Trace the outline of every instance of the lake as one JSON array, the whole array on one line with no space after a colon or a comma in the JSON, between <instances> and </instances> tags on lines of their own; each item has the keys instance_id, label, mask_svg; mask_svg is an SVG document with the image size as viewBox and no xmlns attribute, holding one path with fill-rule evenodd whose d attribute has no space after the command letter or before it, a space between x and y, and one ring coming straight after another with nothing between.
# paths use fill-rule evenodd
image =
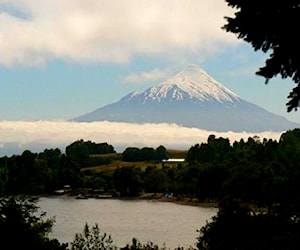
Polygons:
<instances>
[{"instance_id":1,"label":"lake","mask_svg":"<svg viewBox=\"0 0 300 250\"><path fill-rule=\"evenodd\" d=\"M55 217L55 223L53 227L53 231L49 236L56 238L62 243L68 243L73 241L76 233L82 233L85 223L88 223L91 227L97 223L100 229L101 233L105 232L111 235L115 245L122 247L131 242L134 237L138 239L141 243L146 243L150 241L162 247L164 242L167 248L173 249L177 247L184 247L195 246L198 235L197 230L206 224L217 212L217 208L210 208L195 206L181 205L170 202L164 202L144 200L100 199L91 199L81 200L69 197L49 197L40 199L38 205L41 209L47 213L46 218Z\"/></svg>"}]
</instances>

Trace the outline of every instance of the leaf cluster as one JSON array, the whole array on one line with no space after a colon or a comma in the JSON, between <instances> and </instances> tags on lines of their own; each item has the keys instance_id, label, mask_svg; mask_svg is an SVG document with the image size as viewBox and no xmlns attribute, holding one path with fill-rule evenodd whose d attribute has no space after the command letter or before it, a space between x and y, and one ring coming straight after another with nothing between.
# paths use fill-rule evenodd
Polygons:
<instances>
[{"instance_id":1,"label":"leaf cluster","mask_svg":"<svg viewBox=\"0 0 300 250\"><path fill-rule=\"evenodd\" d=\"M49 239L48 235L51 231L55 219L44 219L46 213L39 211L39 208L36 204L37 200L36 198L24 197L2 196L0 199L0 238L1 246L5 246L9 249L28 249L37 250L44 249L59 250L66 249L67 244L60 244L58 240L54 239Z\"/></svg>"},{"instance_id":2,"label":"leaf cluster","mask_svg":"<svg viewBox=\"0 0 300 250\"><path fill-rule=\"evenodd\" d=\"M269 57L266 61L264 66L259 69L256 74L265 78L267 83L272 78L280 74L282 78L290 78L295 82L296 86L292 90L288 96L287 109L288 112L298 108L300 99L300 38L297 31L297 26L300 21L300 5L298 0L279 1L257 0L246 1L242 0L225 0L229 6L237 10L233 17L226 17L227 22L222 28L228 32L236 34L240 38L251 44L255 51L260 50L264 52L269 52Z\"/></svg>"}]
</instances>

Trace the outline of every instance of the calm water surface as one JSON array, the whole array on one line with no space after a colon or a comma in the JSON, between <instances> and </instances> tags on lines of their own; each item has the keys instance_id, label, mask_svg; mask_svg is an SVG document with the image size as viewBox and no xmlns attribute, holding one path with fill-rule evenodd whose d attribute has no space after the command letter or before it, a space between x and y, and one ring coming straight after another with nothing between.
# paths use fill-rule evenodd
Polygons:
<instances>
[{"instance_id":1,"label":"calm water surface","mask_svg":"<svg viewBox=\"0 0 300 250\"><path fill-rule=\"evenodd\" d=\"M164 242L167 248L173 249L179 246L185 247L194 246L198 235L197 230L206 224L217 212L217 208L205 208L193 206L181 205L167 202L163 202L140 200L97 199L80 200L73 198L55 197L49 198L40 198L39 207L47 213L47 217L55 217L55 223L53 227L53 231L50 236L56 238L61 242L68 243L73 241L76 233L81 233L86 222L91 226L97 223L102 233L106 232L111 235L114 242L118 247L122 247L131 242L132 238L136 238L143 243L150 241L162 247Z\"/></svg>"}]
</instances>

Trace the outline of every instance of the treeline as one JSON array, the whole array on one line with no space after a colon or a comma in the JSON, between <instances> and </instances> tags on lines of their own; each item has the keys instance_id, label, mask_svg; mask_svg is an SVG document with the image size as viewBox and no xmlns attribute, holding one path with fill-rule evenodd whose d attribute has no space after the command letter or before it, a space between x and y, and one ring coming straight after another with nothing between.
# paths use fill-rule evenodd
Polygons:
<instances>
[{"instance_id":1,"label":"treeline","mask_svg":"<svg viewBox=\"0 0 300 250\"><path fill-rule=\"evenodd\" d=\"M95 154L106 154L115 153L114 147L106 143L95 143L88 141L78 140L66 147L66 153L62 153L60 149L46 149L40 153L34 153L26 149L21 155L14 155L10 157L5 156L0 158L0 192L3 194L43 194L53 192L53 190L59 189L66 185L70 185L75 188L80 187L83 183L83 176L80 170L93 164L98 164L100 162L103 164L109 163L109 159L98 159L98 162L89 156Z\"/></svg>"},{"instance_id":2,"label":"treeline","mask_svg":"<svg viewBox=\"0 0 300 250\"><path fill-rule=\"evenodd\" d=\"M117 160L131 162L141 161L158 162L167 157L166 147L160 146L156 149L148 147L141 148L129 147L121 154L117 154L113 146L106 143L96 143L89 141L85 141L81 139L66 146L65 153L62 153L60 149L46 149L40 153L36 153L26 150L20 155L14 155L10 157L5 156L0 158L0 190L1 194L33 194L35 195L52 193L55 190L60 189L65 185L71 185L73 189L82 188L102 189L119 192L125 195L136 196L144 188L140 184L140 173L133 166L127 169L119 170L114 174L108 174L104 171L103 173L95 173L92 171L80 171L93 166L104 166L110 164L113 160ZM122 182L118 177L123 178L122 174L128 172L130 176L134 176L138 173L137 182L133 182L132 178L128 178L129 188L125 188L128 192L124 194Z\"/></svg>"},{"instance_id":3,"label":"treeline","mask_svg":"<svg viewBox=\"0 0 300 250\"><path fill-rule=\"evenodd\" d=\"M113 146L106 143L98 144L81 140L75 142L66 147L66 153L62 153L59 149L46 149L40 153L33 153L27 150L20 155L0 158L0 191L4 194L42 194L51 192L67 184L75 188L105 189L116 193L122 196L139 196L142 192L161 193L172 193L178 197L195 197L202 201L221 201L228 197L233 197L242 201L254 203L260 206L268 206L271 210L273 205L278 203L299 204L300 162L300 129L295 129L283 133L278 141L250 136L246 142L242 139L231 144L229 139L210 135L205 143L194 145L189 149L184 163L180 163L170 166L156 163L168 157L166 147L160 146L155 149L146 147L141 149L132 147L125 149L118 159L133 163L128 167L120 167L111 172L105 171L105 165L112 161L116 155ZM83 172L82 170L93 165L103 165L103 171L94 172L92 167ZM138 161L147 161L146 166L142 167L136 165Z\"/></svg>"},{"instance_id":4,"label":"treeline","mask_svg":"<svg viewBox=\"0 0 300 250\"><path fill-rule=\"evenodd\" d=\"M167 158L167 152L165 147L162 145L155 149L150 147L144 147L140 149L136 147L130 147L126 148L124 152L122 154L122 160L125 161L129 162L148 161L160 161Z\"/></svg>"},{"instance_id":5,"label":"treeline","mask_svg":"<svg viewBox=\"0 0 300 250\"><path fill-rule=\"evenodd\" d=\"M89 157L92 155L103 154L117 153L116 152L113 146L106 143L96 143L89 141L85 141L81 139L81 140L76 141L66 147L65 151L67 155L71 157L81 168L96 165L108 164L110 162L108 158L93 158Z\"/></svg>"}]
</instances>

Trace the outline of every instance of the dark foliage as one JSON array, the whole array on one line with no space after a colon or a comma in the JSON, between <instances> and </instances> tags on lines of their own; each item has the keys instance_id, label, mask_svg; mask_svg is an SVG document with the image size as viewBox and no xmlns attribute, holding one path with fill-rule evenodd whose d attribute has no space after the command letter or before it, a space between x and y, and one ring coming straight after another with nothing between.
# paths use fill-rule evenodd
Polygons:
<instances>
[{"instance_id":1,"label":"dark foliage","mask_svg":"<svg viewBox=\"0 0 300 250\"><path fill-rule=\"evenodd\" d=\"M104 161L108 162L108 158L92 158L90 157L91 155L104 154L116 153L112 145L110 145L106 143L96 143L89 141L85 141L81 139L76 141L72 143L66 147L66 155L72 158L75 162L79 164L80 167L86 167L93 166L98 163L98 160L102 165Z\"/></svg>"},{"instance_id":2,"label":"dark foliage","mask_svg":"<svg viewBox=\"0 0 300 250\"><path fill-rule=\"evenodd\" d=\"M145 244L141 243L140 241L133 237L131 245L129 244L128 244L124 247L120 248L120 250L166 250L167 248L165 246L161 247L150 241Z\"/></svg>"},{"instance_id":3,"label":"dark foliage","mask_svg":"<svg viewBox=\"0 0 300 250\"><path fill-rule=\"evenodd\" d=\"M122 154L122 160L125 161L129 162L148 161L160 161L167 158L167 154L166 149L164 146L159 146L158 148L154 149L150 147L145 147L141 149L140 149L136 147L130 147L126 148Z\"/></svg>"},{"instance_id":4,"label":"dark foliage","mask_svg":"<svg viewBox=\"0 0 300 250\"><path fill-rule=\"evenodd\" d=\"M223 249L250 250L264 250L268 249L279 250L299 249L300 243L299 235L300 231L300 222L291 218L282 217L277 214L273 214L253 213L248 206L244 206L239 203L233 202L221 205L219 212L212 220L199 230L200 234L198 238L197 247L200 250L219 250Z\"/></svg>"},{"instance_id":5,"label":"dark foliage","mask_svg":"<svg viewBox=\"0 0 300 250\"><path fill-rule=\"evenodd\" d=\"M150 241L145 244L141 243L140 241L135 238L132 239L132 243L120 248L114 245L113 240L111 236L105 233L101 234L101 233L97 223L91 228L86 222L84 229L82 233L77 233L73 242L71 242L71 250L80 250L84 249L91 250L119 250L117 249L124 250L166 250L166 246L160 247L157 245Z\"/></svg>"},{"instance_id":6,"label":"dark foliage","mask_svg":"<svg viewBox=\"0 0 300 250\"><path fill-rule=\"evenodd\" d=\"M43 250L67 249L67 244L61 244L55 239L49 239L48 234L51 230L53 224L53 220L49 219L44 220L45 212L38 213L39 209L36 205L37 200L32 198L18 197L20 198L10 197L1 197L0 202L0 237L1 247L6 247L6 249L22 249Z\"/></svg>"},{"instance_id":7,"label":"dark foliage","mask_svg":"<svg viewBox=\"0 0 300 250\"><path fill-rule=\"evenodd\" d=\"M230 7L237 9L234 17L226 17L227 23L223 27L227 32L231 32L252 45L255 51L260 50L264 52L269 52L269 57L266 61L264 66L257 71L257 74L264 77L267 83L269 79L279 75L283 78L291 78L297 85L293 88L288 97L287 110L290 111L299 107L300 95L300 38L297 32L297 26L300 21L300 5L299 0L278 1L258 0L245 1L243 0L225 0Z\"/></svg>"},{"instance_id":8,"label":"dark foliage","mask_svg":"<svg viewBox=\"0 0 300 250\"><path fill-rule=\"evenodd\" d=\"M121 168L118 168L118 169L114 171L113 178L114 176L114 182L116 189L120 192L121 196L129 197L133 197L137 196L141 193L142 189L141 169L140 168L132 167L125 167Z\"/></svg>"},{"instance_id":9,"label":"dark foliage","mask_svg":"<svg viewBox=\"0 0 300 250\"><path fill-rule=\"evenodd\" d=\"M77 233L73 242L71 242L71 250L80 250L84 249L91 250L117 250L117 247L113 245L113 241L111 236L106 234L106 233L101 234L97 222L91 229L90 226L86 223L84 227L84 229L82 233Z\"/></svg>"}]
</instances>

